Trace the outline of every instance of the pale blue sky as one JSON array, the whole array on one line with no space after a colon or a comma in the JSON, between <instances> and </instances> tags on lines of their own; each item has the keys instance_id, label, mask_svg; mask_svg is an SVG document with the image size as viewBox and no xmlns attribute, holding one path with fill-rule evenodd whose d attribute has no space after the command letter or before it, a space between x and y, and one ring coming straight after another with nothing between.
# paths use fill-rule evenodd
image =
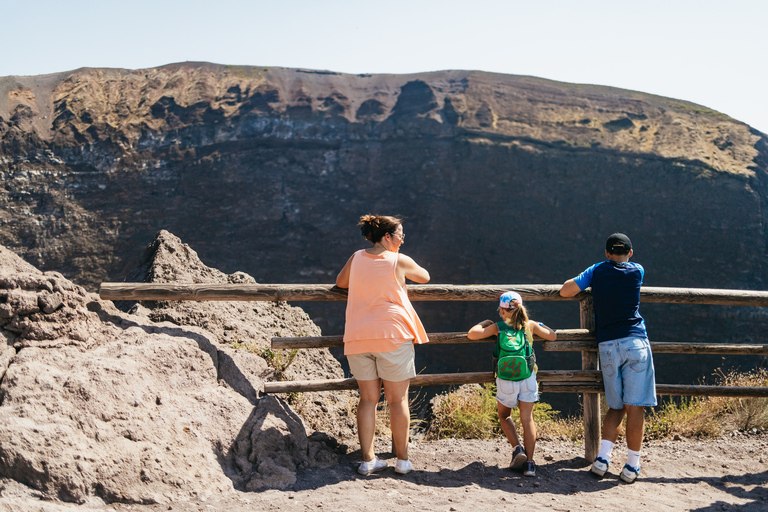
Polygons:
<instances>
[{"instance_id":1,"label":"pale blue sky","mask_svg":"<svg viewBox=\"0 0 768 512\"><path fill-rule=\"evenodd\" d=\"M566 82L608 85L693 101L726 114L768 133L768 103L766 93L768 70L768 2L761 0L642 0L522 0L390 0L382 3L363 0L216 0L122 0L0 0L0 76L45 74L85 67L114 67L136 69L189 60L242 65L296 67L355 73L409 73L450 69L471 69L542 77Z\"/></svg>"}]
</instances>

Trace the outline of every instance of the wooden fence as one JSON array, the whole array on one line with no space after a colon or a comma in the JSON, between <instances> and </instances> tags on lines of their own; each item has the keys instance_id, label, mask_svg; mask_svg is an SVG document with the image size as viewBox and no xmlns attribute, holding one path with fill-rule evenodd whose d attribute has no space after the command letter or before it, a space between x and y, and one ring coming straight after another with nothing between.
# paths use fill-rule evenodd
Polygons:
<instances>
[{"instance_id":1,"label":"wooden fence","mask_svg":"<svg viewBox=\"0 0 768 512\"><path fill-rule=\"evenodd\" d=\"M574 392L583 394L585 444L585 458L590 461L598 454L600 437L600 408L599 395L603 390L602 377L598 369L597 343L594 334L592 299L588 290L568 299L559 295L559 285L409 285L408 291L411 301L496 301L503 292L512 289L520 293L525 301L578 301L580 308L580 329L557 330L558 341L543 341L544 351L581 351L582 370L542 370L536 375L542 392ZM264 285L171 284L151 283L101 283L100 297L109 300L272 301L346 301L346 291L330 285L294 285L286 284ZM642 287L640 302L768 307L768 292L732 290ZM708 344L689 342L651 342L653 353L768 355L768 344ZM739 387L657 384L657 395L715 396L753 396L768 397L768 387ZM265 383L265 393L357 389L355 379L276 382ZM411 380L411 386L448 385L493 382L492 372L468 373L436 374L420 375ZM272 338L272 348L318 348L343 346L341 335L292 338ZM493 338L470 340L462 333L429 333L431 344L494 342Z\"/></svg>"}]
</instances>

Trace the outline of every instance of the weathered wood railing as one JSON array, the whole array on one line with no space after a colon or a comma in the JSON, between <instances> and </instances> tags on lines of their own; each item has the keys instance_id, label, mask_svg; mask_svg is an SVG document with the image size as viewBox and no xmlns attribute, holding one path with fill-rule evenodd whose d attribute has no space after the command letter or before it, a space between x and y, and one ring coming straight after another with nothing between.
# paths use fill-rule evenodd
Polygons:
<instances>
[{"instance_id":1,"label":"weathered wood railing","mask_svg":"<svg viewBox=\"0 0 768 512\"><path fill-rule=\"evenodd\" d=\"M559 295L559 285L410 285L408 291L411 301L496 301L504 291L515 289L527 301L550 301L579 300L581 329L558 330L558 341L543 341L543 349L549 351L580 351L582 355L582 370L541 370L537 375L542 392L583 392L585 440L585 457L591 461L598 453L600 434L600 420L599 393L603 391L602 378L598 368L597 346L594 334L592 299L588 291L571 298L564 298ZM145 283L102 283L99 296L108 300L185 300L208 301L346 301L346 291L330 285L291 285L287 284L265 285L167 284ZM749 306L768 307L768 292L732 290L642 287L641 302ZM657 353L768 355L768 344L710 344L679 342L673 343L651 342L652 350ZM768 396L768 387L737 387L657 384L657 393L663 395L736 396ZM357 387L355 379L278 382L265 383L265 391L271 393L352 389ZM419 375L410 381L412 386L446 385L492 382L492 372ZM318 348L343 346L341 335L297 338L272 338L272 348ZM484 340L470 340L462 333L429 333L430 343L476 343L493 342L491 338Z\"/></svg>"}]
</instances>

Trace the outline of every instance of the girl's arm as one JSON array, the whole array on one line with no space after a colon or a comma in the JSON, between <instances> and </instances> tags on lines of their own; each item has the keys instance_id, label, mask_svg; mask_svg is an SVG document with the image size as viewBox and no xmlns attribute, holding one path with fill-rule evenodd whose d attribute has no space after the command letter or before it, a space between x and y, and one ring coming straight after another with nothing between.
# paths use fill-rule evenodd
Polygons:
<instances>
[{"instance_id":1,"label":"girl's arm","mask_svg":"<svg viewBox=\"0 0 768 512\"><path fill-rule=\"evenodd\" d=\"M552 329L545 325L537 322L533 320L529 320L529 327L533 333L546 340L551 341L555 341L557 337L556 332Z\"/></svg>"},{"instance_id":2,"label":"girl's arm","mask_svg":"<svg viewBox=\"0 0 768 512\"><path fill-rule=\"evenodd\" d=\"M493 336L498 334L498 327L493 321L489 320L484 320L471 328L466 336L471 340L476 340L483 339L488 337Z\"/></svg>"}]
</instances>

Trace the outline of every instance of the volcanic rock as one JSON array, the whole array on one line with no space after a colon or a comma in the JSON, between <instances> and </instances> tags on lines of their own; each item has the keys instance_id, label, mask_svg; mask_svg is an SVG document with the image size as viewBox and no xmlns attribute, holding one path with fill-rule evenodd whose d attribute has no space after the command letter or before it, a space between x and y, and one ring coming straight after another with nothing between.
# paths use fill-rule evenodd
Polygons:
<instances>
[{"instance_id":1,"label":"volcanic rock","mask_svg":"<svg viewBox=\"0 0 768 512\"><path fill-rule=\"evenodd\" d=\"M280 398L262 395L263 381L275 374L262 357L247 350L237 350L211 330L177 322L192 315L192 310L173 316L173 304L163 310L178 323L152 321L150 317L164 309L137 308L137 314L126 314L55 272L40 272L4 248L0 248L0 323L3 342L0 354L0 477L36 490L41 498L80 503L159 503L192 499L234 488L248 490L291 485L299 468L334 463L336 455L327 436L309 436L303 420ZM260 326L288 321L284 333L299 334L295 329L318 330L301 310L280 303L254 309L237 321L244 324L257 317L263 323L242 328L242 333L259 332ZM167 232L157 246L183 251L200 274L221 277L220 273L202 266L191 251ZM234 324L235 317L219 309L207 315L206 325L219 328L223 316ZM178 267L179 263L158 257L153 261L177 276L192 272ZM327 355L321 374L337 375L340 371L337 363ZM206 317L205 305L199 306L197 319Z\"/></svg>"}]
</instances>

